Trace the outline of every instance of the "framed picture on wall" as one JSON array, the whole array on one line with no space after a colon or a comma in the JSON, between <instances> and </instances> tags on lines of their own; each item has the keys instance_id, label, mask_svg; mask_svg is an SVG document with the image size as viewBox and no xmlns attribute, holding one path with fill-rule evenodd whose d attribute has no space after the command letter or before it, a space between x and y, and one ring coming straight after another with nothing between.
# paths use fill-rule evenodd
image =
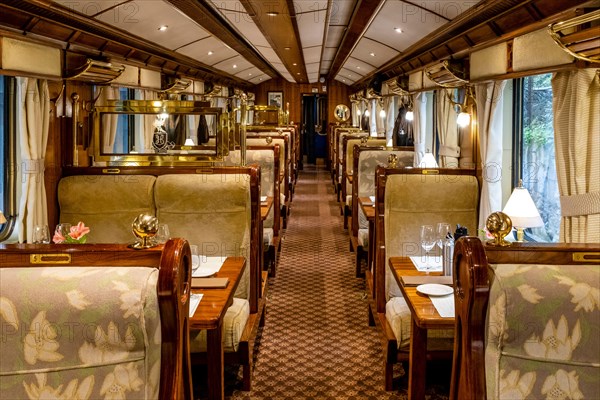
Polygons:
<instances>
[{"instance_id":1,"label":"framed picture on wall","mask_svg":"<svg viewBox=\"0 0 600 400\"><path fill-rule=\"evenodd\" d=\"M282 108L283 102L283 92L280 91L276 92L270 92L272 91L268 92L268 100L267 105L272 106L276 106L280 108Z\"/></svg>"}]
</instances>

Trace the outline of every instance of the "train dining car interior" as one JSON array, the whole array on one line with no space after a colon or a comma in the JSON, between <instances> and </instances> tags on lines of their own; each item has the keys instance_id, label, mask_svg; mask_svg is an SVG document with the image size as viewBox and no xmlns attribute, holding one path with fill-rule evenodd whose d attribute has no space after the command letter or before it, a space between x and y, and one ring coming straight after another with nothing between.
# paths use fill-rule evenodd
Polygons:
<instances>
[{"instance_id":1,"label":"train dining car interior","mask_svg":"<svg viewBox=\"0 0 600 400\"><path fill-rule=\"evenodd\" d=\"M454 399L600 399L600 0L1 0L0 17L0 399Z\"/></svg>"}]
</instances>

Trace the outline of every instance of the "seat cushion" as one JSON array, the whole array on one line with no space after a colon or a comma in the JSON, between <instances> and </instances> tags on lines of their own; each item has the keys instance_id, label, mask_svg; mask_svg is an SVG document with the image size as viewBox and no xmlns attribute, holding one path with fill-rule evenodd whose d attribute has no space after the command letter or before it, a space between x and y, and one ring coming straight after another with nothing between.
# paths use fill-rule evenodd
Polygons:
<instances>
[{"instance_id":1,"label":"seat cushion","mask_svg":"<svg viewBox=\"0 0 600 400\"><path fill-rule=\"evenodd\" d=\"M359 229L358 231L358 235L357 239L358 245L363 247L364 249L368 249L369 240L368 239L369 235L369 231L368 228L366 229Z\"/></svg>"},{"instance_id":2,"label":"seat cushion","mask_svg":"<svg viewBox=\"0 0 600 400\"><path fill-rule=\"evenodd\" d=\"M386 319L391 327L398 344L398 349L408 350L410 344L411 324L411 312L404 298L402 297L392 297L386 304ZM454 330L428 329L428 337L427 350L452 350L454 343Z\"/></svg>"},{"instance_id":3,"label":"seat cushion","mask_svg":"<svg viewBox=\"0 0 600 400\"><path fill-rule=\"evenodd\" d=\"M223 343L225 352L236 352L238 348L240 339L245 328L249 315L249 303L246 299L233 298L233 302L226 312L223 322ZM190 331L190 348L192 353L196 352L205 352L207 348L207 330Z\"/></svg>"}]
</instances>

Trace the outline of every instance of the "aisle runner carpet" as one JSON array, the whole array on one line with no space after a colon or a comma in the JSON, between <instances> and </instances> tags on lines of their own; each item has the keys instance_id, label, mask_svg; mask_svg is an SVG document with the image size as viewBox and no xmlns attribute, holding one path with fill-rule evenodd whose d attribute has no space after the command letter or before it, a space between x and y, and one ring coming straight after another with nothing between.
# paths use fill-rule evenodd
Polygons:
<instances>
[{"instance_id":1,"label":"aisle runner carpet","mask_svg":"<svg viewBox=\"0 0 600 400\"><path fill-rule=\"evenodd\" d=\"M407 383L402 366L398 364L394 373L395 392L383 392L383 362L380 341L376 328L367 325L367 305L364 279L356 278L353 263L354 255L349 250L349 238L342 226L342 221L329 176L323 166L305 165L297 183L290 216L284 238L276 277L270 279L266 323L259 335L254 367L252 392L241 392L241 368L226 368L226 397L235 399L405 399ZM446 398L434 395L429 398Z\"/></svg>"}]
</instances>

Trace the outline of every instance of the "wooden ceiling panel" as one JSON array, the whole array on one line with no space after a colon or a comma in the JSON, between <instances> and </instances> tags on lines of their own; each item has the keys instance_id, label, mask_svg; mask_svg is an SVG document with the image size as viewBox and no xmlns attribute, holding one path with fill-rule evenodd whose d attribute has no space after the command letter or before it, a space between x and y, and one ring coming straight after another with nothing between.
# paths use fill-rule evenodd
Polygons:
<instances>
[{"instance_id":1,"label":"wooden ceiling panel","mask_svg":"<svg viewBox=\"0 0 600 400\"><path fill-rule=\"evenodd\" d=\"M323 42L323 37L325 25L326 12L324 9L323 11L306 13L302 14L296 16L296 20L300 34L302 47L304 48L308 47L321 46Z\"/></svg>"},{"instance_id":2,"label":"wooden ceiling panel","mask_svg":"<svg viewBox=\"0 0 600 400\"><path fill-rule=\"evenodd\" d=\"M474 43L480 43L496 36L494 32L488 24L484 24L473 29L466 34L470 40Z\"/></svg>"},{"instance_id":3,"label":"wooden ceiling panel","mask_svg":"<svg viewBox=\"0 0 600 400\"><path fill-rule=\"evenodd\" d=\"M501 16L493 21L494 24L498 26L501 30L503 34L520 28L529 24L535 21L525 7L523 7L513 11L509 14Z\"/></svg>"},{"instance_id":4,"label":"wooden ceiling panel","mask_svg":"<svg viewBox=\"0 0 600 400\"><path fill-rule=\"evenodd\" d=\"M450 49L452 53L457 53L464 50L469 48L470 47L468 42L466 41L464 36L460 36L448 42L447 45Z\"/></svg>"},{"instance_id":5,"label":"wooden ceiling panel","mask_svg":"<svg viewBox=\"0 0 600 400\"><path fill-rule=\"evenodd\" d=\"M32 28L31 26L30 32L41 35L49 37L56 40L65 41L73 34L73 29L60 25L50 22L46 21L42 19L37 22Z\"/></svg>"},{"instance_id":6,"label":"wooden ceiling panel","mask_svg":"<svg viewBox=\"0 0 600 400\"><path fill-rule=\"evenodd\" d=\"M21 30L25 27L32 18L29 16L18 11L5 8L0 13L0 25L11 28Z\"/></svg>"},{"instance_id":7,"label":"wooden ceiling panel","mask_svg":"<svg viewBox=\"0 0 600 400\"><path fill-rule=\"evenodd\" d=\"M104 48L104 52L117 55L123 58L124 59L131 55L131 48L115 42L111 41L107 42Z\"/></svg>"}]
</instances>

